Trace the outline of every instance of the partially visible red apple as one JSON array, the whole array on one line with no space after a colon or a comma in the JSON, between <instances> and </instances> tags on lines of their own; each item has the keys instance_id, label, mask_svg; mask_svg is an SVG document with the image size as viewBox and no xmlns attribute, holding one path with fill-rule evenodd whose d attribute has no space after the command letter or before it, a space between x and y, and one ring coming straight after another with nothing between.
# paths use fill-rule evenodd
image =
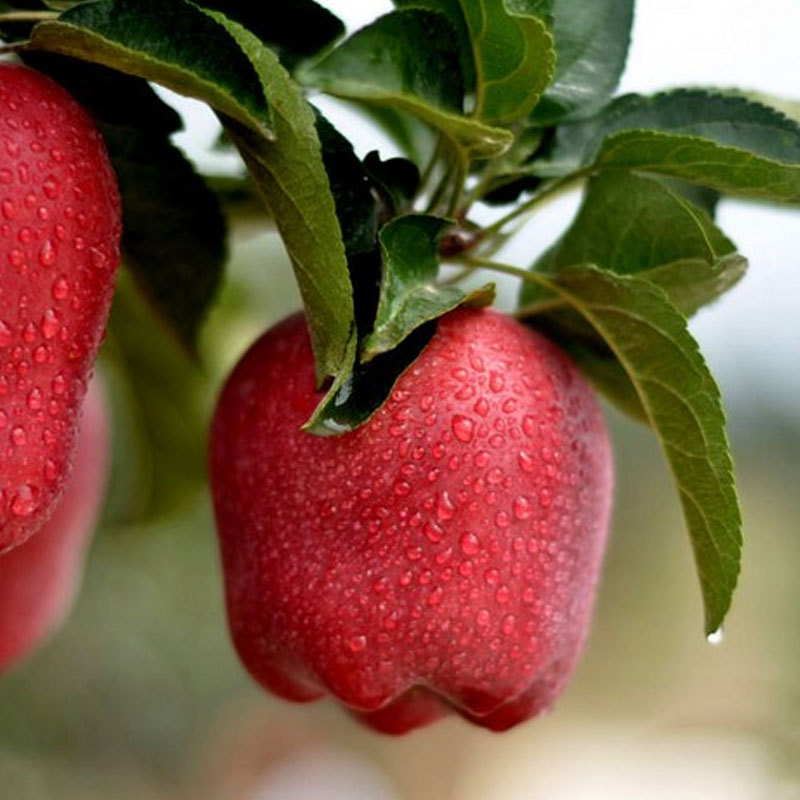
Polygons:
<instances>
[{"instance_id":1,"label":"partially visible red apple","mask_svg":"<svg viewBox=\"0 0 800 800\"><path fill-rule=\"evenodd\" d=\"M90 385L83 409L73 467L64 493L53 515L37 533L22 545L0 556L0 673L29 654L59 625L69 611L79 585L87 546L102 505L109 458L109 417L105 397L96 377Z\"/></svg>"}]
</instances>

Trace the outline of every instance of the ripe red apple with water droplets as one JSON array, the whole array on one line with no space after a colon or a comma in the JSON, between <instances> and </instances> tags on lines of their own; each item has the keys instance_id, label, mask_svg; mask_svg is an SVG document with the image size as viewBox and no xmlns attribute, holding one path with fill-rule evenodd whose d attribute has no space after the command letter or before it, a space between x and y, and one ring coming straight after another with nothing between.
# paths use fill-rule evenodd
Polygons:
<instances>
[{"instance_id":1,"label":"ripe red apple with water droplets","mask_svg":"<svg viewBox=\"0 0 800 800\"><path fill-rule=\"evenodd\" d=\"M458 310L440 319L436 335L417 361L400 377L387 403L362 427L341 437L319 438L299 430L320 400L304 318L293 316L259 338L234 370L222 392L213 423L210 452L211 481L222 553L230 629L241 660L260 683L282 697L303 702L331 693L371 727L399 734L451 711L490 729L503 730L548 708L561 691L575 665L587 633L607 533L613 470L606 430L592 392L567 357L551 343L514 320L491 311Z\"/></svg>"},{"instance_id":2,"label":"ripe red apple with water droplets","mask_svg":"<svg viewBox=\"0 0 800 800\"><path fill-rule=\"evenodd\" d=\"M62 88L48 78L22 66L0 63L0 553L21 544L48 519L64 487L74 445L77 414L107 320L119 258L121 212L116 182L101 138L89 116Z\"/></svg>"},{"instance_id":3,"label":"ripe red apple with water droplets","mask_svg":"<svg viewBox=\"0 0 800 800\"><path fill-rule=\"evenodd\" d=\"M0 556L0 673L9 668L31 653L57 626L68 613L80 581L85 551L102 504L109 455L109 425L107 405L101 387L96 379L91 382L83 407L75 454L75 464L64 492L53 514L40 531L27 542Z\"/></svg>"}]
</instances>

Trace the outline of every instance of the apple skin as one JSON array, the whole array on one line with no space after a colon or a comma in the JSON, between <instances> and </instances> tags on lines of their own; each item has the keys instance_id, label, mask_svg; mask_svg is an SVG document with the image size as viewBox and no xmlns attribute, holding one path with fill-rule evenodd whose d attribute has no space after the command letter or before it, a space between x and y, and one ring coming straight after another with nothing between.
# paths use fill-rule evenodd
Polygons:
<instances>
[{"instance_id":1,"label":"apple skin","mask_svg":"<svg viewBox=\"0 0 800 800\"><path fill-rule=\"evenodd\" d=\"M52 514L66 482L75 443L77 418L107 321L120 254L121 210L117 185L103 141L91 118L63 88L47 77L21 65L0 62L0 554L20 545L36 532Z\"/></svg>"},{"instance_id":2,"label":"apple skin","mask_svg":"<svg viewBox=\"0 0 800 800\"><path fill-rule=\"evenodd\" d=\"M36 534L23 544L0 556L0 673L4 672L29 655L57 628L70 610L80 582L87 547L101 509L109 462L109 420L105 397L99 381L96 377L90 384L80 422L73 468L65 490L52 516Z\"/></svg>"},{"instance_id":3,"label":"apple skin","mask_svg":"<svg viewBox=\"0 0 800 800\"><path fill-rule=\"evenodd\" d=\"M230 633L243 664L264 687L289 700L310 701L329 692L365 723L387 733L402 733L451 712L492 730L504 730L551 707L573 670L587 634L609 523L613 477L609 439L593 393L566 356L547 340L511 318L489 310L458 309L439 320L437 333L417 361L400 377L385 405L361 428L340 437L320 438L299 430L322 396L314 390L314 364L304 317L293 315L263 335L242 358L221 392L210 435L210 477L222 555Z\"/></svg>"}]
</instances>

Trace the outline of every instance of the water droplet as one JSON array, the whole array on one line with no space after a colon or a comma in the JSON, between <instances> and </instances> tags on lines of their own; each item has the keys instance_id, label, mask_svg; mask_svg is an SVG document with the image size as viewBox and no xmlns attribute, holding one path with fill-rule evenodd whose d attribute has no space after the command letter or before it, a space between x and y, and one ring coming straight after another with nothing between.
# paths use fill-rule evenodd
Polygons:
<instances>
[{"instance_id":1,"label":"water droplet","mask_svg":"<svg viewBox=\"0 0 800 800\"><path fill-rule=\"evenodd\" d=\"M50 267L56 262L56 249L51 239L46 239L43 243L38 256L39 263L44 267Z\"/></svg>"},{"instance_id":2,"label":"water droplet","mask_svg":"<svg viewBox=\"0 0 800 800\"><path fill-rule=\"evenodd\" d=\"M400 480L394 483L394 493L398 496L407 496L411 491L411 486L406 480Z\"/></svg>"},{"instance_id":3,"label":"water droplet","mask_svg":"<svg viewBox=\"0 0 800 800\"><path fill-rule=\"evenodd\" d=\"M23 330L23 337L24 341L28 343L33 343L37 339L38 335L37 330L33 323L29 322Z\"/></svg>"},{"instance_id":4,"label":"water droplet","mask_svg":"<svg viewBox=\"0 0 800 800\"><path fill-rule=\"evenodd\" d=\"M10 328L4 321L0 320L0 347L7 347L11 344L13 336L12 332Z\"/></svg>"},{"instance_id":5,"label":"water droplet","mask_svg":"<svg viewBox=\"0 0 800 800\"><path fill-rule=\"evenodd\" d=\"M460 536L459 543L460 547L463 553L467 555L474 555L480 550L480 540L476 534L472 532L465 532Z\"/></svg>"},{"instance_id":6,"label":"water droplet","mask_svg":"<svg viewBox=\"0 0 800 800\"><path fill-rule=\"evenodd\" d=\"M443 589L440 587L435 587L428 596L427 603L431 606L436 606L440 604L443 597Z\"/></svg>"},{"instance_id":7,"label":"water droplet","mask_svg":"<svg viewBox=\"0 0 800 800\"><path fill-rule=\"evenodd\" d=\"M44 471L45 479L50 482L55 481L58 476L59 472L55 461L49 458L45 460Z\"/></svg>"},{"instance_id":8,"label":"water droplet","mask_svg":"<svg viewBox=\"0 0 800 800\"><path fill-rule=\"evenodd\" d=\"M518 462L521 469L525 472L532 473L535 469L535 460L527 451L520 451L518 454Z\"/></svg>"},{"instance_id":9,"label":"water droplet","mask_svg":"<svg viewBox=\"0 0 800 800\"><path fill-rule=\"evenodd\" d=\"M495 524L500 528L505 528L509 527L510 523L510 518L507 512L503 511L499 511L495 517Z\"/></svg>"},{"instance_id":10,"label":"water droplet","mask_svg":"<svg viewBox=\"0 0 800 800\"><path fill-rule=\"evenodd\" d=\"M537 428L536 423L534 417L530 415L526 415L522 421L522 429L524 433L527 437L532 438L535 436Z\"/></svg>"},{"instance_id":11,"label":"water droplet","mask_svg":"<svg viewBox=\"0 0 800 800\"><path fill-rule=\"evenodd\" d=\"M0 410L0 430L4 429L7 425L8 419L7 415L4 411Z\"/></svg>"},{"instance_id":12,"label":"water droplet","mask_svg":"<svg viewBox=\"0 0 800 800\"><path fill-rule=\"evenodd\" d=\"M459 441L467 443L472 440L474 433L474 423L470 418L457 414L452 418L451 427L454 435Z\"/></svg>"},{"instance_id":13,"label":"water droplet","mask_svg":"<svg viewBox=\"0 0 800 800\"><path fill-rule=\"evenodd\" d=\"M549 508L552 502L552 497L548 489L541 489L538 495L538 499L539 505L543 508Z\"/></svg>"},{"instance_id":14,"label":"water droplet","mask_svg":"<svg viewBox=\"0 0 800 800\"><path fill-rule=\"evenodd\" d=\"M61 186L57 178L50 174L42 183L42 188L46 196L50 199L54 199L59 195Z\"/></svg>"},{"instance_id":15,"label":"water droplet","mask_svg":"<svg viewBox=\"0 0 800 800\"><path fill-rule=\"evenodd\" d=\"M517 407L517 402L515 398L510 398L503 402L502 409L506 413L511 413L515 411Z\"/></svg>"},{"instance_id":16,"label":"water droplet","mask_svg":"<svg viewBox=\"0 0 800 800\"><path fill-rule=\"evenodd\" d=\"M487 472L487 480L489 484L494 485L499 484L503 478L503 474L502 470L498 467L494 467Z\"/></svg>"},{"instance_id":17,"label":"water droplet","mask_svg":"<svg viewBox=\"0 0 800 800\"><path fill-rule=\"evenodd\" d=\"M518 496L512 503L513 512L515 517L520 520L528 519L532 515L531 502L526 496Z\"/></svg>"},{"instance_id":18,"label":"water droplet","mask_svg":"<svg viewBox=\"0 0 800 800\"><path fill-rule=\"evenodd\" d=\"M502 605L507 604L510 598L510 591L507 586L503 585L498 588L495 597L497 602Z\"/></svg>"},{"instance_id":19,"label":"water droplet","mask_svg":"<svg viewBox=\"0 0 800 800\"><path fill-rule=\"evenodd\" d=\"M406 555L409 560L415 561L419 560L422 556L422 548L418 546L413 546L406 549Z\"/></svg>"},{"instance_id":20,"label":"water droplet","mask_svg":"<svg viewBox=\"0 0 800 800\"><path fill-rule=\"evenodd\" d=\"M43 395L41 389L34 387L28 394L26 402L29 409L36 411L41 409L43 404Z\"/></svg>"},{"instance_id":21,"label":"water droplet","mask_svg":"<svg viewBox=\"0 0 800 800\"><path fill-rule=\"evenodd\" d=\"M26 517L31 515L36 509L36 503L35 490L30 485L24 484L18 490L11 502L10 508L13 514L19 517Z\"/></svg>"},{"instance_id":22,"label":"water droplet","mask_svg":"<svg viewBox=\"0 0 800 800\"><path fill-rule=\"evenodd\" d=\"M44 363L48 359L49 351L47 345L39 345L34 349L33 354L33 359L35 363L40 364Z\"/></svg>"},{"instance_id":23,"label":"water droplet","mask_svg":"<svg viewBox=\"0 0 800 800\"><path fill-rule=\"evenodd\" d=\"M6 199L0 203L0 211L5 219L10 220L14 219L18 212L15 204L12 200Z\"/></svg>"},{"instance_id":24,"label":"water droplet","mask_svg":"<svg viewBox=\"0 0 800 800\"><path fill-rule=\"evenodd\" d=\"M481 627L485 627L489 625L490 619L490 612L486 609L482 609L477 612L476 618L476 623Z\"/></svg>"},{"instance_id":25,"label":"water droplet","mask_svg":"<svg viewBox=\"0 0 800 800\"><path fill-rule=\"evenodd\" d=\"M11 440L14 445L19 446L24 446L27 441L27 436L26 432L24 428L20 426L17 426L12 429L11 434Z\"/></svg>"},{"instance_id":26,"label":"water droplet","mask_svg":"<svg viewBox=\"0 0 800 800\"><path fill-rule=\"evenodd\" d=\"M66 299L69 293L69 286L66 277L62 275L55 280L52 286L52 294L54 299L60 301Z\"/></svg>"},{"instance_id":27,"label":"water droplet","mask_svg":"<svg viewBox=\"0 0 800 800\"><path fill-rule=\"evenodd\" d=\"M484 397L480 397L476 402L473 408L475 412L480 416L484 417L487 415L489 408L488 403Z\"/></svg>"},{"instance_id":28,"label":"water droplet","mask_svg":"<svg viewBox=\"0 0 800 800\"><path fill-rule=\"evenodd\" d=\"M455 513L455 506L448 492L444 491L439 495L437 503L437 515L440 520L447 520L452 519Z\"/></svg>"},{"instance_id":29,"label":"water droplet","mask_svg":"<svg viewBox=\"0 0 800 800\"><path fill-rule=\"evenodd\" d=\"M504 389L505 383L503 376L499 372L492 371L490 375L489 384L490 388L493 392L498 393Z\"/></svg>"},{"instance_id":30,"label":"water droplet","mask_svg":"<svg viewBox=\"0 0 800 800\"><path fill-rule=\"evenodd\" d=\"M512 614L507 614L504 618L501 624L501 630L504 635L509 636L514 632L516 624L516 617Z\"/></svg>"},{"instance_id":31,"label":"water droplet","mask_svg":"<svg viewBox=\"0 0 800 800\"><path fill-rule=\"evenodd\" d=\"M366 636L362 635L355 635L348 638L347 645L353 653L362 651L366 648L367 642Z\"/></svg>"},{"instance_id":32,"label":"water droplet","mask_svg":"<svg viewBox=\"0 0 800 800\"><path fill-rule=\"evenodd\" d=\"M489 568L484 574L484 578L487 584L492 585L496 585L499 580L499 574L498 570L494 568Z\"/></svg>"},{"instance_id":33,"label":"water droplet","mask_svg":"<svg viewBox=\"0 0 800 800\"><path fill-rule=\"evenodd\" d=\"M724 632L722 627L721 627L711 633L707 637L707 642L713 646L717 646L722 644L724 639Z\"/></svg>"},{"instance_id":34,"label":"water droplet","mask_svg":"<svg viewBox=\"0 0 800 800\"><path fill-rule=\"evenodd\" d=\"M442 540L444 533L443 529L435 522L431 521L425 522L424 531L427 538L436 544Z\"/></svg>"},{"instance_id":35,"label":"water droplet","mask_svg":"<svg viewBox=\"0 0 800 800\"><path fill-rule=\"evenodd\" d=\"M535 593L532 587L525 587L522 592L522 598L524 602L530 604L534 602L535 598Z\"/></svg>"}]
</instances>

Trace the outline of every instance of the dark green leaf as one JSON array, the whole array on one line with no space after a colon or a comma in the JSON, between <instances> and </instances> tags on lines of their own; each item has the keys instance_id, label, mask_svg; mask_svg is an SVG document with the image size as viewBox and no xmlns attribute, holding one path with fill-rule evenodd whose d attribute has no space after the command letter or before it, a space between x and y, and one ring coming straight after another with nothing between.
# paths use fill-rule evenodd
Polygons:
<instances>
[{"instance_id":1,"label":"dark green leaf","mask_svg":"<svg viewBox=\"0 0 800 800\"><path fill-rule=\"evenodd\" d=\"M510 145L512 138L508 131L493 128L461 116L463 91L457 44L454 33L443 15L422 9L408 9L387 14L356 33L319 62L301 73L305 81L338 96L370 102L408 112L437 128L473 155L488 157L500 153Z\"/></svg>"},{"instance_id":2,"label":"dark green leaf","mask_svg":"<svg viewBox=\"0 0 800 800\"><path fill-rule=\"evenodd\" d=\"M412 213L394 220L383 227L379 235L383 258L383 271L380 299L373 332L365 340L362 347L362 361L367 361L379 354L393 349L413 331L426 323L463 304L482 306L491 304L494 299L494 286L490 284L472 292L467 292L455 286L437 286L435 282L439 270L438 251L439 236L452 222L442 218Z\"/></svg>"},{"instance_id":3,"label":"dark green leaf","mask_svg":"<svg viewBox=\"0 0 800 800\"><path fill-rule=\"evenodd\" d=\"M586 167L596 171L626 169L659 174L697 183L730 194L783 202L800 202L800 126L773 109L740 97L697 90L679 90L649 97L628 96L615 101L599 116L583 123L562 127L549 163L541 166L554 174Z\"/></svg>"},{"instance_id":4,"label":"dark green leaf","mask_svg":"<svg viewBox=\"0 0 800 800\"><path fill-rule=\"evenodd\" d=\"M533 120L538 124L550 124L570 117L587 116L608 100L616 87L625 65L629 45L633 14L633 0L552 0L553 32L557 57L554 80L533 113Z\"/></svg>"},{"instance_id":5,"label":"dark green leaf","mask_svg":"<svg viewBox=\"0 0 800 800\"><path fill-rule=\"evenodd\" d=\"M253 67L242 51L218 25L192 3L185 0L102 0L79 5L67 11L56 21L39 23L34 30L31 46L36 49L67 55L108 66L123 72L157 82L175 91L207 102L219 111L266 135L270 129L270 116Z\"/></svg>"},{"instance_id":6,"label":"dark green leaf","mask_svg":"<svg viewBox=\"0 0 800 800\"><path fill-rule=\"evenodd\" d=\"M345 31L344 25L336 16L313 0L281 0L279 11L268 8L266 4L245 0L198 0L198 6L218 11L247 28L275 51L286 68L292 70L300 60L313 56L342 36Z\"/></svg>"},{"instance_id":7,"label":"dark green leaf","mask_svg":"<svg viewBox=\"0 0 800 800\"><path fill-rule=\"evenodd\" d=\"M417 358L435 333L435 322L430 322L415 330L391 351L377 356L367 363L354 363L352 370L341 374L303 429L318 435L339 435L353 430L368 420L386 400L392 388L401 375Z\"/></svg>"},{"instance_id":8,"label":"dark green leaf","mask_svg":"<svg viewBox=\"0 0 800 800\"><path fill-rule=\"evenodd\" d=\"M552 79L555 66L555 54L552 38L543 19L536 14L548 6L540 0L432 0L394 0L398 6L423 6L441 11L448 17L458 36L465 79L465 88L475 94L475 116L489 124L508 124L529 114Z\"/></svg>"},{"instance_id":9,"label":"dark green leaf","mask_svg":"<svg viewBox=\"0 0 800 800\"><path fill-rule=\"evenodd\" d=\"M319 379L348 372L353 357L355 332L353 298L341 228L336 215L336 207L324 165L313 111L272 52L247 30L216 12L208 11L209 15L219 23L222 30L227 30L253 64L260 79L264 95L271 108L275 137L274 142L231 119L224 120L228 132L242 154L271 211L293 264L306 310Z\"/></svg>"},{"instance_id":10,"label":"dark green leaf","mask_svg":"<svg viewBox=\"0 0 800 800\"><path fill-rule=\"evenodd\" d=\"M565 234L536 264L535 269L554 274L574 265L590 263L619 274L639 273L641 277L653 280L666 290L671 300L683 313L690 314L729 288L743 275L745 260L734 256L735 246L716 226L704 210L694 205L676 190L656 179L623 172L601 173L589 182L585 197L576 217ZM541 288L526 283L522 291L521 305L527 305L546 295Z\"/></svg>"},{"instance_id":11,"label":"dark green leaf","mask_svg":"<svg viewBox=\"0 0 800 800\"><path fill-rule=\"evenodd\" d=\"M704 600L706 633L718 630L728 610L739 573L741 542L741 523L724 420L718 389L682 317L659 288L635 276L619 276L587 266L566 271L553 279L529 272L529 279L540 283L567 303L595 328L616 356L634 386L651 425L661 443L677 483L695 555Z\"/></svg>"},{"instance_id":12,"label":"dark green leaf","mask_svg":"<svg viewBox=\"0 0 800 800\"><path fill-rule=\"evenodd\" d=\"M414 163L404 158L393 158L382 160L378 152L373 150L368 153L364 160L364 167L373 186L380 196L386 209L386 218L392 218L409 211L419 188L420 180L420 171Z\"/></svg>"},{"instance_id":13,"label":"dark green leaf","mask_svg":"<svg viewBox=\"0 0 800 800\"><path fill-rule=\"evenodd\" d=\"M114 154L113 163L123 199L123 261L135 274L147 297L190 352L194 352L199 328L219 288L226 254L225 241L225 225L216 198L180 151L166 140L148 136L134 130L103 126L103 136Z\"/></svg>"}]
</instances>

